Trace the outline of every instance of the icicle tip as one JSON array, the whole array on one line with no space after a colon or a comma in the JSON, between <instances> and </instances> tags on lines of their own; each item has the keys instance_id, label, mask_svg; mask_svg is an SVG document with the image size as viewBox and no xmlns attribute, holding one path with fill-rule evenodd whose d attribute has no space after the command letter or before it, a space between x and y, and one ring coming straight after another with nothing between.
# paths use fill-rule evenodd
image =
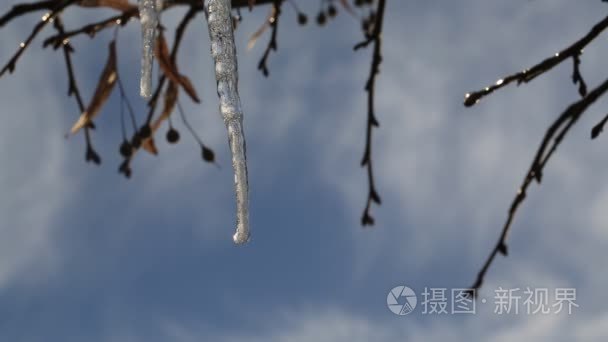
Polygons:
<instances>
[{"instance_id":1,"label":"icicle tip","mask_svg":"<svg viewBox=\"0 0 608 342\"><path fill-rule=\"evenodd\" d=\"M242 245L248 243L250 240L250 235L248 231L244 231L241 227L237 227L237 230L233 236L233 240L236 245Z\"/></svg>"}]
</instances>

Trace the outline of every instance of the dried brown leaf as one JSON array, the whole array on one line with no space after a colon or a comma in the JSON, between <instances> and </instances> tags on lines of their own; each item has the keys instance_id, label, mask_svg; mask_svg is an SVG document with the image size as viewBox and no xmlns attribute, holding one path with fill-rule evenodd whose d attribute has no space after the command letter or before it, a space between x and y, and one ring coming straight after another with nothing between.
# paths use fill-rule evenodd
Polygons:
<instances>
[{"instance_id":1,"label":"dried brown leaf","mask_svg":"<svg viewBox=\"0 0 608 342\"><path fill-rule=\"evenodd\" d=\"M83 127L90 124L92 120L99 112L109 97L117 81L116 60L116 52L115 41L112 41L109 46L109 56L96 88L95 92L90 103L85 111L81 115L72 127L70 131L71 134L75 134Z\"/></svg>"},{"instance_id":2,"label":"dried brown leaf","mask_svg":"<svg viewBox=\"0 0 608 342\"><path fill-rule=\"evenodd\" d=\"M196 91L188 77L180 74L175 64L171 60L167 44L163 34L161 33L158 38L157 44L155 44L155 54L162 72L173 82L180 85L184 90L192 99L196 103L200 103L200 100Z\"/></svg>"},{"instance_id":3,"label":"dried brown leaf","mask_svg":"<svg viewBox=\"0 0 608 342\"><path fill-rule=\"evenodd\" d=\"M264 22L251 36L248 41L247 46L247 50L248 50L252 49L255 45L257 41L262 35L270 26L271 22L273 21L276 14L276 9L273 5L268 15Z\"/></svg>"},{"instance_id":4,"label":"dried brown leaf","mask_svg":"<svg viewBox=\"0 0 608 342\"><path fill-rule=\"evenodd\" d=\"M125 12L130 11L138 7L132 4L127 0L81 0L77 5L84 7L106 7L114 9L120 11Z\"/></svg>"},{"instance_id":5,"label":"dried brown leaf","mask_svg":"<svg viewBox=\"0 0 608 342\"><path fill-rule=\"evenodd\" d=\"M152 123L151 127L152 133L151 137L143 141L142 146L145 150L155 155L159 153L155 145L153 137L155 133L160 127L165 120L170 116L177 102L178 92L177 86L174 82L170 81L164 97L164 106L162 111L158 118Z\"/></svg>"},{"instance_id":6,"label":"dried brown leaf","mask_svg":"<svg viewBox=\"0 0 608 342\"><path fill-rule=\"evenodd\" d=\"M158 150L155 144L154 138L153 137L149 137L151 138L148 138L143 142L141 147L148 152L154 155L158 155Z\"/></svg>"}]
</instances>

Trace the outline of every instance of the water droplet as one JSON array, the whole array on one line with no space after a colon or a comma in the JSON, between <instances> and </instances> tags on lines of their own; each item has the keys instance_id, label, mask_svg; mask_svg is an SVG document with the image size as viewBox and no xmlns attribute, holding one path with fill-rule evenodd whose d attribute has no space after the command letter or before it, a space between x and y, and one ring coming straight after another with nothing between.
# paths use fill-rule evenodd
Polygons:
<instances>
[{"instance_id":1,"label":"water droplet","mask_svg":"<svg viewBox=\"0 0 608 342\"><path fill-rule=\"evenodd\" d=\"M498 81L497 79L496 85L498 86L502 85L504 81L503 79L499 79Z\"/></svg>"}]
</instances>

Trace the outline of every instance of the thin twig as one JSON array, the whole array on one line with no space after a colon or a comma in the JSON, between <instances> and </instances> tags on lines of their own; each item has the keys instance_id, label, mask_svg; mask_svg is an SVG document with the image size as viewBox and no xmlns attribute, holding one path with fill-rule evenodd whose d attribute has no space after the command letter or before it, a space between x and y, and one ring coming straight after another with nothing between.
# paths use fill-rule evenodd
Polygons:
<instances>
[{"instance_id":1,"label":"thin twig","mask_svg":"<svg viewBox=\"0 0 608 342\"><path fill-rule=\"evenodd\" d=\"M548 161L571 128L586 110L593 103L608 90L608 79L583 98L569 106L552 124L547 130L545 135L538 149L535 157L511 205L507 219L503 226L501 234L496 245L488 257L478 274L476 280L471 289L477 291L482 285L487 272L496 255L500 253L506 256L508 252L506 241L512 222L521 203L525 200L527 191L531 183L535 180L540 181L540 176Z\"/></svg>"},{"instance_id":2,"label":"thin twig","mask_svg":"<svg viewBox=\"0 0 608 342\"><path fill-rule=\"evenodd\" d=\"M538 76L548 71L568 58L574 58L576 62L584 48L596 38L601 33L608 27L608 16L592 27L592 29L586 35L574 43L553 56L548 58L529 69L525 69L522 71L508 76L498 80L494 84L475 92L465 94L464 105L468 107L475 105L480 99L505 86L513 82L518 84L530 82Z\"/></svg>"},{"instance_id":3,"label":"thin twig","mask_svg":"<svg viewBox=\"0 0 608 342\"><path fill-rule=\"evenodd\" d=\"M48 45L52 45L56 48L65 40L81 34L86 34L93 38L95 34L104 29L116 26L117 25L125 25L132 17L136 17L138 14L138 10L134 9L98 22L86 25L78 29L61 33L47 38L43 43L43 47L47 47Z\"/></svg>"},{"instance_id":4,"label":"thin twig","mask_svg":"<svg viewBox=\"0 0 608 342\"><path fill-rule=\"evenodd\" d=\"M19 58L22 54L29 46L33 40L37 35L44 27L47 23L51 21L64 9L72 4L78 0L63 0L56 2L56 6L53 6L51 12L46 15L37 23L27 39L21 43L19 48L17 51L9 61L0 71L0 78L7 70L11 73L14 71L16 63Z\"/></svg>"},{"instance_id":5,"label":"thin twig","mask_svg":"<svg viewBox=\"0 0 608 342\"><path fill-rule=\"evenodd\" d=\"M61 45L67 70L68 78L68 96L74 96L76 100L80 113L84 113L85 109L84 103L82 99L81 93L77 84L73 68L73 65L71 55L74 51L73 47L67 41ZM85 125L85 143L86 148L85 159L99 165L101 163L101 159L93 147L90 135L90 129L93 125ZM53 23L54 28L61 34L65 32L65 30L60 16L57 15Z\"/></svg>"},{"instance_id":6,"label":"thin twig","mask_svg":"<svg viewBox=\"0 0 608 342\"><path fill-rule=\"evenodd\" d=\"M32 12L42 10L50 10L54 8L57 3L57 0L47 0L33 3L26 3L14 5L7 13L0 18L0 27L2 27L13 19L22 15Z\"/></svg>"},{"instance_id":7,"label":"thin twig","mask_svg":"<svg viewBox=\"0 0 608 342\"><path fill-rule=\"evenodd\" d=\"M278 46L277 39L279 20L281 13L281 6L283 2L282 0L274 0L273 5L273 14L268 19L270 25L272 29L271 36L270 40L265 50L265 51L258 64L258 69L261 70L264 76L267 77L269 76L269 72L268 68L267 63L271 50L277 51Z\"/></svg>"},{"instance_id":8,"label":"thin twig","mask_svg":"<svg viewBox=\"0 0 608 342\"><path fill-rule=\"evenodd\" d=\"M354 49L357 50L366 47L373 42L374 45L373 50L373 54L369 78L366 84L365 89L368 94L368 110L366 134L366 142L364 154L361 163L361 167L367 167L369 189L366 203L361 220L363 226L374 224L374 219L370 213L371 205L373 201L380 206L381 200L376 190L373 174L372 151L372 131L373 127L378 127L379 123L375 115L374 101L376 76L378 75L380 65L382 61L381 48L383 23L385 10L386 0L379 0L378 3L376 20L373 33L364 41L355 45Z\"/></svg>"}]
</instances>

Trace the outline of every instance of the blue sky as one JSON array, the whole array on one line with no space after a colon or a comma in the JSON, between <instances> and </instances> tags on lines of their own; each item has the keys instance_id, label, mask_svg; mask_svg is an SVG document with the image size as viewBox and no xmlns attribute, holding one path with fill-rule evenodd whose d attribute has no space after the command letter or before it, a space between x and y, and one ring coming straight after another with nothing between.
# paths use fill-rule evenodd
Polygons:
<instances>
[{"instance_id":1,"label":"blue sky","mask_svg":"<svg viewBox=\"0 0 608 342\"><path fill-rule=\"evenodd\" d=\"M279 53L270 55L270 79L264 79L256 67L268 37L262 37L255 48L246 52L246 41L264 19L268 6L246 14L237 33L241 82L250 168L252 241L244 247L233 246L234 202L227 139L218 110L205 22L200 14L187 33L178 65L192 80L204 102L199 107L182 98L188 116L206 143L216 151L221 169L201 162L198 147L180 123L182 141L176 147L159 140L160 156L137 155L133 178L127 181L117 173L120 135L117 92L99 117L93 141L104 162L98 167L85 163L83 137L63 138L78 114L73 99L66 98L67 82L61 53L39 49L39 39L19 62L15 74L0 78L0 101L3 105L0 144L0 338L5 341L311 341L479 340L508 341L515 339L599 341L608 334L604 266L608 236L606 232L608 189L602 177L606 169L604 135L591 143L588 132L605 113L607 100L601 100L587 112L551 161L541 187L533 185L509 237L510 256L495 261L480 295L489 301L474 315L423 315L419 310L407 316L395 316L386 308L386 295L392 287L405 284L419 293L426 287L452 288L469 286L496 239L511 201L548 123L579 95L570 81L571 66L568 62L530 84L503 89L469 110L462 107L463 93L483 87L502 76L531 65L569 45L605 16L606 6L599 1L523 0L496 2L465 0L439 3L388 1L386 18L384 60L377 86L377 114L382 126L374 134L375 173L383 205L373 209L377 224L373 229L361 229L359 221L367 190L365 171L358 167L364 145L366 95L362 89L369 70L370 51L352 53L352 45L360 40L357 21L342 13L325 28L297 26L295 13L286 5L279 33ZM579 307L572 315L494 315L493 290L500 288L576 288ZM85 36L74 39L76 75L86 101L90 98L106 55L105 45L113 38L110 30L92 41ZM146 104L138 98L139 34L136 21L120 32L118 47L120 72L141 120ZM582 71L590 88L604 80L605 35L583 53ZM31 14L1 29L0 61L7 60L39 16ZM63 18L68 27L78 27L92 18L105 17L112 11L80 9ZM183 11L175 9L163 17L164 26L174 28ZM317 1L297 1L312 19L318 8Z\"/></svg>"}]
</instances>

